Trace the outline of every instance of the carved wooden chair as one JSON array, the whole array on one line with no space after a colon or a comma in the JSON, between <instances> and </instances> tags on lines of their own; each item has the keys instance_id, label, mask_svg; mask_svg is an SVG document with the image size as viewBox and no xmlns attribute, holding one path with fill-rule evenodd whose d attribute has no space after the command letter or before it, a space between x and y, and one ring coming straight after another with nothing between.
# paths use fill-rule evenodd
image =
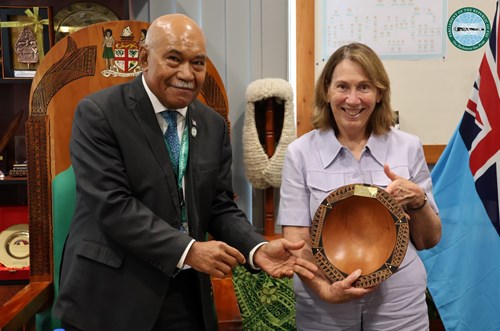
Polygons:
<instances>
[{"instance_id":1,"label":"carved wooden chair","mask_svg":"<svg viewBox=\"0 0 500 331\"><path fill-rule=\"evenodd\" d=\"M68 206L59 216L54 214L53 184L59 175L65 176L64 181L71 181L72 172L69 155L69 143L74 112L78 101L86 95L97 90L133 79L141 71L135 60L142 30L146 30L149 26L148 22L128 21L114 21L92 25L76 32L58 42L47 54L40 66L33 80L30 96L30 112L26 127L28 171L28 194L30 245L30 284L13 287L8 301L0 307L0 330L35 330L35 314L51 307L58 279L60 256L72 213L72 201L62 202ZM226 92L220 76L212 63L208 59L206 80L199 97L201 101L209 105L224 116L227 122L228 104ZM115 42L115 49L123 49L123 58L115 55L114 66L107 70L105 59L101 57L103 50L102 42L104 33L107 29L112 29ZM54 223L55 215L58 220L63 218L65 224ZM71 195L63 194L66 198Z\"/></svg>"}]
</instances>

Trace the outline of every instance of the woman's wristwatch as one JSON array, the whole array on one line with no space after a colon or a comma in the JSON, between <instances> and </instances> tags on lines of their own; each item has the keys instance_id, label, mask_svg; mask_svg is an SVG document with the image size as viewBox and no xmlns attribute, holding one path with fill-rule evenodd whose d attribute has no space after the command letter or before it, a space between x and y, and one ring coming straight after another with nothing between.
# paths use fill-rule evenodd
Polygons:
<instances>
[{"instance_id":1,"label":"woman's wristwatch","mask_svg":"<svg viewBox=\"0 0 500 331\"><path fill-rule=\"evenodd\" d=\"M415 208L411 208L407 206L407 210L411 212L419 211L420 210L426 205L428 198L427 199L427 195L424 191L424 199L423 203L419 206Z\"/></svg>"}]
</instances>

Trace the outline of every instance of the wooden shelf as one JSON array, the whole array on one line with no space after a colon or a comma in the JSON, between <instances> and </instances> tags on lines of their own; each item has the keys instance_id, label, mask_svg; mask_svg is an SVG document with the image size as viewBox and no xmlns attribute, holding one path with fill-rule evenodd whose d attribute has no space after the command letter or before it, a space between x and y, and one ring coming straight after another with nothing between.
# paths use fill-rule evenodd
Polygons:
<instances>
[{"instance_id":1,"label":"wooden shelf","mask_svg":"<svg viewBox=\"0 0 500 331\"><path fill-rule=\"evenodd\" d=\"M2 178L0 181L0 185L17 185L22 184L27 182L27 177L21 177L5 176L3 180Z\"/></svg>"},{"instance_id":2,"label":"wooden shelf","mask_svg":"<svg viewBox=\"0 0 500 331\"><path fill-rule=\"evenodd\" d=\"M32 282L26 285L4 285L0 286L0 330L5 331L12 331L25 330L34 330L35 320L34 316L38 312L46 308L53 298L53 293L52 282Z\"/></svg>"}]
</instances>

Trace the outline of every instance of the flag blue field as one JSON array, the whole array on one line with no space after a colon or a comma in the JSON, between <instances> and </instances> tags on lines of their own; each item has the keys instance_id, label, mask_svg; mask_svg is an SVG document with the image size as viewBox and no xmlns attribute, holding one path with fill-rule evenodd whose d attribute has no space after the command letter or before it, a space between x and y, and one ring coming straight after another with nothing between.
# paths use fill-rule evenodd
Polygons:
<instances>
[{"instance_id":1,"label":"flag blue field","mask_svg":"<svg viewBox=\"0 0 500 331\"><path fill-rule=\"evenodd\" d=\"M433 191L443 225L441 242L431 250L420 252L420 256L425 264L428 276L428 287L447 331L463 330L500 330L500 246L499 205L498 193L500 188L500 90L499 68L497 62L498 50L498 2L488 46L480 65L478 77L474 83L473 90L462 119L454 134L431 174L434 185Z\"/></svg>"}]
</instances>

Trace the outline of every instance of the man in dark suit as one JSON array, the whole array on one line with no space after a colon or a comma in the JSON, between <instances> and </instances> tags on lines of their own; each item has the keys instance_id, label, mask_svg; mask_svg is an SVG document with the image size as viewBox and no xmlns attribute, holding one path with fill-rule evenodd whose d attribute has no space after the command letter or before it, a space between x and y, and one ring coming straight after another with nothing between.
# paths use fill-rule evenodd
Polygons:
<instances>
[{"instance_id":1,"label":"man in dark suit","mask_svg":"<svg viewBox=\"0 0 500 331\"><path fill-rule=\"evenodd\" d=\"M294 256L290 251L301 248L305 242L292 243L283 239L267 242L252 227L232 199L231 152L226 124L222 117L196 99L205 79L206 67L205 39L201 30L194 21L183 15L176 14L161 16L151 24L139 56L144 73L131 82L106 89L84 98L78 105L74 119L70 148L77 186L77 205L63 255L59 296L54 307L54 315L62 321L66 330L215 330L217 326L213 305L210 276L225 278L238 263L255 269L260 268L274 277L291 277L294 271L310 278L317 269L314 265ZM176 112L172 123L167 112ZM216 240L206 241L207 232ZM169 127L175 134L168 134Z\"/></svg>"}]
</instances>

